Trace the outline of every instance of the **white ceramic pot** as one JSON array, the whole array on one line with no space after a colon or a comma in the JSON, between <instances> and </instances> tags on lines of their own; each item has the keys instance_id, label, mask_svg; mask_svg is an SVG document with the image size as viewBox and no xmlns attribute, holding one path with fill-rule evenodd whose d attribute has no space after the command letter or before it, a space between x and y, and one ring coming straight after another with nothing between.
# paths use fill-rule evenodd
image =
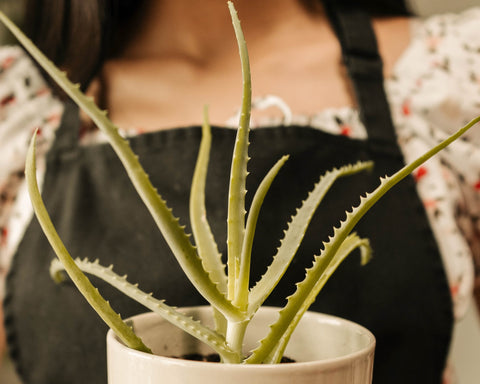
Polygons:
<instances>
[{"instance_id":1,"label":"white ceramic pot","mask_svg":"<svg viewBox=\"0 0 480 384\"><path fill-rule=\"evenodd\" d=\"M153 351L154 355L133 350L122 344L110 329L107 336L108 384L156 383L177 384L325 384L371 384L372 379L375 339L371 332L359 325L337 317L311 312L307 312L302 319L289 342L285 355L295 360L295 363L268 365L241 365L191 361L174 358L167 356L180 356L190 353L212 353L209 348L153 313L146 313L132 318L134 330ZM278 308L264 307L256 314L247 331L245 350L250 351L266 333L269 325L276 317ZM207 307L194 307L182 309L197 319L211 323L211 309Z\"/></svg>"}]
</instances>

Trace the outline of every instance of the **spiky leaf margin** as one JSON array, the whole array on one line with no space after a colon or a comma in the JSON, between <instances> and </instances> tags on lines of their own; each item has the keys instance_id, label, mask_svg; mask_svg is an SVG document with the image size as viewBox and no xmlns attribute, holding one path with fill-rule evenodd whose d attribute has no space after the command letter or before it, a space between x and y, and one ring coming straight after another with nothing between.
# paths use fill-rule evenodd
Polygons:
<instances>
[{"instance_id":1,"label":"spiky leaf margin","mask_svg":"<svg viewBox=\"0 0 480 384\"><path fill-rule=\"evenodd\" d=\"M242 247L242 252L240 260L239 276L237 280L236 293L234 304L243 310L246 310L248 305L249 290L251 254L256 226L263 201L273 181L283 165L287 161L289 156L283 156L269 171L260 184L254 196L248 215L244 240Z\"/></svg>"},{"instance_id":2,"label":"spiky leaf margin","mask_svg":"<svg viewBox=\"0 0 480 384\"><path fill-rule=\"evenodd\" d=\"M228 256L227 262L228 270L228 298L232 301L235 297L235 290L236 284L239 274L241 251L245 233L245 206L246 184L248 156L250 113L251 109L251 82L249 58L245 40L238 16L233 4L229 0L228 5L238 45L241 63L243 86L242 104L239 124L233 153L230 177L230 182L228 200L227 234Z\"/></svg>"},{"instance_id":3,"label":"spiky leaf margin","mask_svg":"<svg viewBox=\"0 0 480 384\"><path fill-rule=\"evenodd\" d=\"M305 233L314 213L326 194L330 188L338 178L348 176L362 171L369 170L373 167L373 162L368 161L345 166L327 172L322 176L296 213L292 218L285 233L285 235L270 266L257 284L251 289L249 302L248 313L252 316L263 303L278 283L286 271L303 239Z\"/></svg>"},{"instance_id":4,"label":"spiky leaf margin","mask_svg":"<svg viewBox=\"0 0 480 384\"><path fill-rule=\"evenodd\" d=\"M272 364L280 362L285 349L292 334L308 307L314 302L316 297L325 284L339 266L355 249L359 248L361 252L361 264L364 265L370 260L372 253L369 240L361 237L354 233L347 237L331 260L326 256L328 252L327 247L319 256L315 256L313 266L306 271L306 277L302 282L297 284L297 290L293 295L287 298L288 302L284 309L280 310L278 320L270 327L270 331L267 337L261 341L260 347L255 350L247 360L247 363L255 363Z\"/></svg>"},{"instance_id":5,"label":"spiky leaf margin","mask_svg":"<svg viewBox=\"0 0 480 384\"><path fill-rule=\"evenodd\" d=\"M150 349L134 334L132 330L111 307L109 303L102 297L97 288L94 287L89 280L76 265L54 227L41 197L36 177L35 139L36 133L31 140L26 159L26 169L25 173L28 190L36 216L53 249L64 266L66 271L75 285L85 298L98 314L122 341L125 345L137 350L151 353Z\"/></svg>"},{"instance_id":6,"label":"spiky leaf margin","mask_svg":"<svg viewBox=\"0 0 480 384\"><path fill-rule=\"evenodd\" d=\"M77 258L75 261L76 265L84 272L98 277L152 311L156 313L166 320L209 346L222 357L223 362L237 363L241 361L241 356L231 350L226 344L224 337L211 329L190 317L178 311L177 308L168 305L162 300L156 299L151 295L139 289L138 284L129 283L126 276L120 276L113 271L113 265L106 267L100 265L98 259L93 262L86 260ZM54 259L51 264L50 269L51 274L57 282L61 279L61 272L66 269L63 264L58 260Z\"/></svg>"},{"instance_id":7,"label":"spiky leaf margin","mask_svg":"<svg viewBox=\"0 0 480 384\"><path fill-rule=\"evenodd\" d=\"M322 288L324 283L322 276L323 263L328 266L335 265L337 254L359 220L393 187L410 174L419 166L443 149L456 140L473 126L480 121L478 116L452 135L418 158L398 171L394 175L380 179L380 185L372 192L361 198L360 204L347 213L346 218L339 227L335 227L333 235L324 245L324 249L321 254L321 263L316 262L302 282L297 284L298 288L294 294L288 298L287 304L281 311L280 317L271 328L269 335L262 341L260 346L249 359L249 362L259 362L271 355L272 350L281 338L289 338L295 327L289 327L290 322L300 318L307 310Z\"/></svg>"},{"instance_id":8,"label":"spiky leaf margin","mask_svg":"<svg viewBox=\"0 0 480 384\"><path fill-rule=\"evenodd\" d=\"M225 271L225 266L222 261L222 256L219 251L208 221L205 203L205 194L206 182L210 153L212 136L211 135L211 129L208 118L208 107L204 107L202 130L202 137L198 154L191 186L189 207L190 211L190 220L195 241L198 251L200 257L206 270L210 272L210 277L217 285L219 289L223 294L227 294L227 277ZM214 309L214 317L217 331L223 335L225 335L227 327L227 323L225 318L218 310Z\"/></svg>"}]
</instances>

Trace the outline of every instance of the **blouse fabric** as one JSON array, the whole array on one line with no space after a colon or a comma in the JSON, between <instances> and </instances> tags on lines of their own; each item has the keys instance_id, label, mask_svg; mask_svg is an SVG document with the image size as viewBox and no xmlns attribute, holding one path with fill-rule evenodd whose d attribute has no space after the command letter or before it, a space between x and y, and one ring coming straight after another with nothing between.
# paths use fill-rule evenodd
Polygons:
<instances>
[{"instance_id":1,"label":"blouse fabric","mask_svg":"<svg viewBox=\"0 0 480 384\"><path fill-rule=\"evenodd\" d=\"M397 63L391 77L386 80L385 85L399 142L407 162L412 160L480 114L480 36L477 31L480 20L480 8L474 8L463 13L435 16L424 20L416 19L412 20L412 35L410 44ZM39 181L45 172L44 158L53 141L62 116L63 103L55 97L30 59L20 47L5 47L0 49L0 280L0 299L4 294L3 282L13 256L33 213L25 186L23 172L29 139L34 131L38 129L39 139L37 148ZM468 134L415 171L418 191L424 205L441 252L450 287L456 318L462 317L471 299L475 275L474 265L480 266L480 129L473 128ZM254 100L254 109L277 107L283 112L283 118L256 120L253 112L252 127L291 124L310 126L332 133L361 139L366 137L366 131L356 110L350 107L325 110L311 116L298 115L276 96L266 96ZM92 145L103 140L100 132L79 132L82 145ZM134 128L127 134L136 134Z\"/></svg>"}]
</instances>

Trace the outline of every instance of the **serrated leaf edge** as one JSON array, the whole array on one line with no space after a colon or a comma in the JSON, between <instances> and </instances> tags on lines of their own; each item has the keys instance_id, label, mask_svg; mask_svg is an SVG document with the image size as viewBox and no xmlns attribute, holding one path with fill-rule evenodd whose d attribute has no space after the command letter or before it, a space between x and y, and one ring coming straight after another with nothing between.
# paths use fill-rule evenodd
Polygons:
<instances>
[{"instance_id":1,"label":"serrated leaf edge","mask_svg":"<svg viewBox=\"0 0 480 384\"><path fill-rule=\"evenodd\" d=\"M92 262L87 259L82 259L76 258L75 263L83 272L93 275L103 280L123 293L157 314L163 318L209 346L222 357L223 361L228 362L236 362L240 361L241 357L229 348L225 341L224 337L198 321L178 311L176 307L169 306L162 300L156 299L151 293L147 293L141 290L138 285L128 282L126 275L120 276L114 272L112 266L106 267L102 266L97 259ZM51 273L56 275L60 271L64 269L63 265L59 260L55 259L51 263Z\"/></svg>"}]
</instances>

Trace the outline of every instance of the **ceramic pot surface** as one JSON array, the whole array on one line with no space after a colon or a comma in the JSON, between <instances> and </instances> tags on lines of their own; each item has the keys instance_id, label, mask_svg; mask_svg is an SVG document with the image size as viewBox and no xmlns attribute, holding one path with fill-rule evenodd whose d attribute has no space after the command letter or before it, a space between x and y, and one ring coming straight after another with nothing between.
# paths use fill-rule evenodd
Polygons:
<instances>
[{"instance_id":1,"label":"ceramic pot surface","mask_svg":"<svg viewBox=\"0 0 480 384\"><path fill-rule=\"evenodd\" d=\"M295 360L295 363L267 365L225 364L184 360L172 357L192 353L208 354L213 352L206 346L153 313L146 313L131 318L135 331L152 350L154 355L132 350L119 341L110 329L107 336L108 384L152 383L179 384L293 384L372 384L375 339L371 332L358 324L333 316L308 311L301 320L288 345L285 355ZM267 334L268 328L277 316L278 308L264 307L256 314L248 328L245 340L245 351L250 351L255 347L257 342ZM212 324L211 307L182 308L182 311L208 324Z\"/></svg>"}]
</instances>

